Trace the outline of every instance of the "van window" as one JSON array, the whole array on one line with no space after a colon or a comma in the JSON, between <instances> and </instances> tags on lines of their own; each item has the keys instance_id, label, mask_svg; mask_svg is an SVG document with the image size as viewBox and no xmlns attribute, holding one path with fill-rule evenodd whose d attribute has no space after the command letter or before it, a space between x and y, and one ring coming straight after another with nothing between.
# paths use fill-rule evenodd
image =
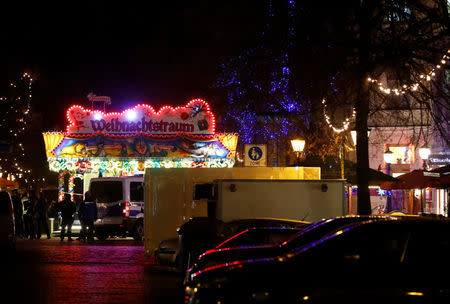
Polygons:
<instances>
[{"instance_id":1,"label":"van window","mask_svg":"<svg viewBox=\"0 0 450 304\"><path fill-rule=\"evenodd\" d=\"M143 191L143 186L142 182L131 182L130 185L130 200L133 201L143 201L144 192Z\"/></svg>"},{"instance_id":2,"label":"van window","mask_svg":"<svg viewBox=\"0 0 450 304\"><path fill-rule=\"evenodd\" d=\"M123 190L122 181L116 181L110 180L112 181L92 181L90 186L90 190L92 195L94 199L96 198L102 203L106 203L115 202L123 199Z\"/></svg>"},{"instance_id":3,"label":"van window","mask_svg":"<svg viewBox=\"0 0 450 304\"><path fill-rule=\"evenodd\" d=\"M211 200L214 198L213 193L213 184L211 183L206 183L204 184L195 184L194 195L194 200L198 200L205 199Z\"/></svg>"}]
</instances>

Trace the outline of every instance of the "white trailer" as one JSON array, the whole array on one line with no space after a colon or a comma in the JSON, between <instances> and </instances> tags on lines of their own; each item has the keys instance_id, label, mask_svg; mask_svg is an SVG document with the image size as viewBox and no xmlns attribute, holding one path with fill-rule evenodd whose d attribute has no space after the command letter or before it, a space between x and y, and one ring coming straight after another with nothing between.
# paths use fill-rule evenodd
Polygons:
<instances>
[{"instance_id":1,"label":"white trailer","mask_svg":"<svg viewBox=\"0 0 450 304\"><path fill-rule=\"evenodd\" d=\"M273 217L301 220L314 220L330 216L336 216L346 214L346 206L344 196L344 180L325 181L320 179L320 168L296 167L253 167L242 168L174 169L147 169L144 178L144 224L145 232L144 241L146 254L151 254L156 248L160 241L177 237L177 229L192 217L201 216L207 216L207 201L216 201L217 210L216 217L225 221L242 218Z\"/></svg>"},{"instance_id":2,"label":"white trailer","mask_svg":"<svg viewBox=\"0 0 450 304\"><path fill-rule=\"evenodd\" d=\"M347 206L345 199L344 180L218 180L214 182L217 193L216 208L216 217L225 222L241 218L268 217L307 221L317 221L323 218L339 216L347 214Z\"/></svg>"}]
</instances>

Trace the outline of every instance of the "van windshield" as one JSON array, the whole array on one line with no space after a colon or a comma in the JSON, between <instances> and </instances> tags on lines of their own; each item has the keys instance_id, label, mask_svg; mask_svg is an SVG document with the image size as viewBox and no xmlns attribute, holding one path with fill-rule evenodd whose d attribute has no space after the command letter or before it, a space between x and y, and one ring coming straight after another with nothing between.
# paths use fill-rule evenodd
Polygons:
<instances>
[{"instance_id":1,"label":"van windshield","mask_svg":"<svg viewBox=\"0 0 450 304\"><path fill-rule=\"evenodd\" d=\"M92 181L90 186L90 190L93 197L98 199L100 203L107 203L119 201L123 199L122 182L120 181Z\"/></svg>"}]
</instances>

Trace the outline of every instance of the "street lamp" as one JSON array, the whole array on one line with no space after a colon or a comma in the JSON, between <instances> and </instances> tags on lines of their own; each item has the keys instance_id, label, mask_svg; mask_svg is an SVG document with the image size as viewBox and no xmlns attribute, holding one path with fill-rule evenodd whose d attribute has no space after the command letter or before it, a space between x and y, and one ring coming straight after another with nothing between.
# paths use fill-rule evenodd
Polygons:
<instances>
[{"instance_id":1,"label":"street lamp","mask_svg":"<svg viewBox=\"0 0 450 304\"><path fill-rule=\"evenodd\" d=\"M303 150L305 145L305 140L303 139L294 139L290 141L292 142L291 143L293 150L296 154L297 159L296 160L296 165L298 166L300 162L300 154Z\"/></svg>"},{"instance_id":2,"label":"street lamp","mask_svg":"<svg viewBox=\"0 0 450 304\"><path fill-rule=\"evenodd\" d=\"M389 147L386 152L384 154L384 161L386 162L387 166L387 174L390 175L390 166L394 159L394 155L392 151L389 150Z\"/></svg>"},{"instance_id":3,"label":"street lamp","mask_svg":"<svg viewBox=\"0 0 450 304\"><path fill-rule=\"evenodd\" d=\"M430 148L425 145L419 149L419 154L423 161L423 169L426 170L427 168L427 161L429 156L431 152Z\"/></svg>"},{"instance_id":4,"label":"street lamp","mask_svg":"<svg viewBox=\"0 0 450 304\"><path fill-rule=\"evenodd\" d=\"M394 160L394 154L391 150L390 152L389 147L386 152L384 154L384 161L386 162L387 166L387 175L391 175L391 164ZM385 210L388 212L390 212L392 208L391 200L391 196L392 194L389 195L389 192L386 199L386 203Z\"/></svg>"}]
</instances>

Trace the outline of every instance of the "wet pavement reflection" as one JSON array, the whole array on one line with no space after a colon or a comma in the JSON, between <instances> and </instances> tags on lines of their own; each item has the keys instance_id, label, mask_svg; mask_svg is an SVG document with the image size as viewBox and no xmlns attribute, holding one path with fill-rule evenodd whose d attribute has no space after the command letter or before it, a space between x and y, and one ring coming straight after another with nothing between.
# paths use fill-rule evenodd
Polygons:
<instances>
[{"instance_id":1,"label":"wet pavement reflection","mask_svg":"<svg viewBox=\"0 0 450 304\"><path fill-rule=\"evenodd\" d=\"M12 303L183 303L183 292L179 276L170 270L156 266L153 262L145 257L143 246L130 239L117 239L84 243L76 241L70 243L66 241L61 243L56 239L26 240L18 240L16 254L11 257L2 259L2 295L8 295Z\"/></svg>"}]
</instances>

